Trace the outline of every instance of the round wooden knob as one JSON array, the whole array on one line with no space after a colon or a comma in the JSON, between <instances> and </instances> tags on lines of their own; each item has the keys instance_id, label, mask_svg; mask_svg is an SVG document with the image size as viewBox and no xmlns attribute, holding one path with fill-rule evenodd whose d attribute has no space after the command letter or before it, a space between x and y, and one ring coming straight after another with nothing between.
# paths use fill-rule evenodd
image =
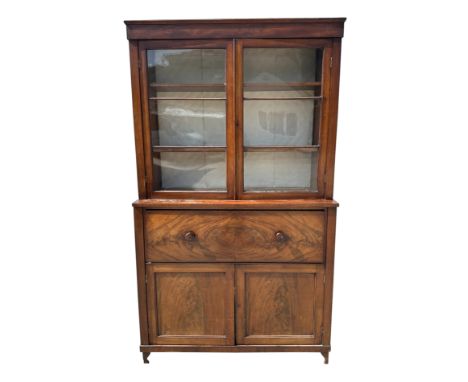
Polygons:
<instances>
[{"instance_id":1,"label":"round wooden knob","mask_svg":"<svg viewBox=\"0 0 468 382\"><path fill-rule=\"evenodd\" d=\"M192 231L188 231L184 233L183 236L186 241L191 242L195 240L196 238L196 234Z\"/></svg>"},{"instance_id":2,"label":"round wooden knob","mask_svg":"<svg viewBox=\"0 0 468 382\"><path fill-rule=\"evenodd\" d=\"M275 237L276 241L281 242L285 242L287 240L287 236L281 231L279 231L275 233Z\"/></svg>"}]
</instances>

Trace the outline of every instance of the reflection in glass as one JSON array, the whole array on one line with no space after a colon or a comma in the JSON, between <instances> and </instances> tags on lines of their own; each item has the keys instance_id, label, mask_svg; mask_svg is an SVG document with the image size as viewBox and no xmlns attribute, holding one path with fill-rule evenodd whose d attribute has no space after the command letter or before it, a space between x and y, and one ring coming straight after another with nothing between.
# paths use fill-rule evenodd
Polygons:
<instances>
[{"instance_id":1,"label":"reflection in glass","mask_svg":"<svg viewBox=\"0 0 468 382\"><path fill-rule=\"evenodd\" d=\"M244 189L247 191L298 191L317 192L317 168L318 156L317 152L308 153L298 152L244 152Z\"/></svg>"},{"instance_id":2,"label":"reflection in glass","mask_svg":"<svg viewBox=\"0 0 468 382\"><path fill-rule=\"evenodd\" d=\"M320 75L321 49L311 48L244 48L244 83L258 83L311 82L320 81Z\"/></svg>"},{"instance_id":3,"label":"reflection in glass","mask_svg":"<svg viewBox=\"0 0 468 382\"><path fill-rule=\"evenodd\" d=\"M152 124L152 145L171 146L205 146L209 145L218 146L225 146L226 142L226 118L225 101L199 100L158 100L157 103L152 103L151 114L157 117L157 123Z\"/></svg>"},{"instance_id":4,"label":"reflection in glass","mask_svg":"<svg viewBox=\"0 0 468 382\"><path fill-rule=\"evenodd\" d=\"M207 152L162 152L154 155L153 159L154 171L154 184L160 183L156 190L207 190L222 191L226 190L226 162L225 153L221 153L215 152L211 153Z\"/></svg>"},{"instance_id":5,"label":"reflection in glass","mask_svg":"<svg viewBox=\"0 0 468 382\"><path fill-rule=\"evenodd\" d=\"M304 146L313 144L314 112L316 106L314 100L308 99L304 100L246 100L244 103L244 144L247 146L270 146L279 145Z\"/></svg>"},{"instance_id":6,"label":"reflection in glass","mask_svg":"<svg viewBox=\"0 0 468 382\"><path fill-rule=\"evenodd\" d=\"M166 50L147 50L148 72L148 77L150 85L155 83L170 84L193 84L218 83L223 84L225 81L225 49L170 49Z\"/></svg>"}]
</instances>

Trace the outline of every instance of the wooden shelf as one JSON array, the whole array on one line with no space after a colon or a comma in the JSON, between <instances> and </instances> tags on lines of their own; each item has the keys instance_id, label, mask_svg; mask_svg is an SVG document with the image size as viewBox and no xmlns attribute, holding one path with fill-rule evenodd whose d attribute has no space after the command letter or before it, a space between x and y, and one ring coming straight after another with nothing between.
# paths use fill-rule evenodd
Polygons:
<instances>
[{"instance_id":1,"label":"wooden shelf","mask_svg":"<svg viewBox=\"0 0 468 382\"><path fill-rule=\"evenodd\" d=\"M320 82L281 82L279 83L244 83L243 86L245 91L259 91L288 90L308 90L312 87L319 87L323 84Z\"/></svg>"},{"instance_id":2,"label":"wooden shelf","mask_svg":"<svg viewBox=\"0 0 468 382\"><path fill-rule=\"evenodd\" d=\"M149 86L156 89L158 91L186 91L190 92L205 91L224 91L226 87L226 83L192 83L186 84L182 83L178 84L174 83L156 83L152 82Z\"/></svg>"},{"instance_id":3,"label":"wooden shelf","mask_svg":"<svg viewBox=\"0 0 468 382\"><path fill-rule=\"evenodd\" d=\"M300 152L317 152L321 146L318 145L309 145L305 146L244 146L244 152L289 152L293 151Z\"/></svg>"},{"instance_id":4,"label":"wooden shelf","mask_svg":"<svg viewBox=\"0 0 468 382\"><path fill-rule=\"evenodd\" d=\"M190 100L213 101L226 100L226 97L149 97L149 100L178 100L176 101L183 100Z\"/></svg>"},{"instance_id":5,"label":"wooden shelf","mask_svg":"<svg viewBox=\"0 0 468 382\"><path fill-rule=\"evenodd\" d=\"M253 96L255 97L244 96L243 99L248 101L249 100L309 100L307 99L315 100L319 100L323 98L322 96L305 96L285 97L259 97Z\"/></svg>"},{"instance_id":6,"label":"wooden shelf","mask_svg":"<svg viewBox=\"0 0 468 382\"><path fill-rule=\"evenodd\" d=\"M258 187L256 188L247 188L243 191L246 193L271 193L271 194L288 192L309 193L315 193L318 191L311 188L301 188L289 187L291 188L285 187Z\"/></svg>"},{"instance_id":7,"label":"wooden shelf","mask_svg":"<svg viewBox=\"0 0 468 382\"><path fill-rule=\"evenodd\" d=\"M153 146L153 153L162 152L226 152L226 146Z\"/></svg>"}]
</instances>

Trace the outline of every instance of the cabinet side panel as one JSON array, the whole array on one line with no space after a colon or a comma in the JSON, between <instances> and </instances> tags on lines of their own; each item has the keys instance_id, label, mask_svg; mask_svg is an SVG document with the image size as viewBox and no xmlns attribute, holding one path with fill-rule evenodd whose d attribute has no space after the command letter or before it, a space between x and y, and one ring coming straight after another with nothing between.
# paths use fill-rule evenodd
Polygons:
<instances>
[{"instance_id":1,"label":"cabinet side panel","mask_svg":"<svg viewBox=\"0 0 468 382\"><path fill-rule=\"evenodd\" d=\"M327 217L327 225L326 248L325 281L324 306L323 313L323 330L322 345L330 345L331 333L332 308L333 290L334 261L335 243L336 219L336 208L328 208Z\"/></svg>"},{"instance_id":2,"label":"cabinet side panel","mask_svg":"<svg viewBox=\"0 0 468 382\"><path fill-rule=\"evenodd\" d=\"M138 42L133 40L129 41L130 49L131 83L132 89L133 110L134 128L135 142L137 166L138 186L138 191L139 199L143 199L146 197L145 182L144 155L143 132L141 108L140 88L140 84L138 62Z\"/></svg>"},{"instance_id":3,"label":"cabinet side panel","mask_svg":"<svg viewBox=\"0 0 468 382\"><path fill-rule=\"evenodd\" d=\"M334 39L333 44L331 68L330 96L329 103L328 133L327 138L327 149L326 174L325 199L333 199L334 173L337 130L338 101L339 97L340 68L341 50L341 39Z\"/></svg>"},{"instance_id":4,"label":"cabinet side panel","mask_svg":"<svg viewBox=\"0 0 468 382\"><path fill-rule=\"evenodd\" d=\"M137 278L138 288L138 298L139 312L140 332L141 344L145 345L149 344L148 333L147 310L146 285L146 272L145 267L144 244L144 233L143 226L144 224L143 209L139 208L134 208L135 241L136 251Z\"/></svg>"}]
</instances>

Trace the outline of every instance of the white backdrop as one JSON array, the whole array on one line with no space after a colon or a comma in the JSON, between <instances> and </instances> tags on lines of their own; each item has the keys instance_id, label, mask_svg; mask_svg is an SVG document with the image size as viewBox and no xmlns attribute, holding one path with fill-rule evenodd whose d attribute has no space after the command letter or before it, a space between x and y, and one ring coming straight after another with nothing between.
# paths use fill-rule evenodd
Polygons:
<instances>
[{"instance_id":1,"label":"white backdrop","mask_svg":"<svg viewBox=\"0 0 468 382\"><path fill-rule=\"evenodd\" d=\"M466 15L459 2L339 1L236 2L236 6L220 1L70 1L2 1L0 29L1 47L0 74L0 380L5 381L254 381L359 381L432 380L467 381L467 266L468 128L467 107L468 67ZM152 354L150 365L143 365L139 347L135 262L131 202L137 198L128 51L123 19L299 17L335 17L348 16L343 43L341 89L335 189L335 198L339 201L332 353L327 367L319 354L240 354L178 353Z\"/></svg>"}]
</instances>

